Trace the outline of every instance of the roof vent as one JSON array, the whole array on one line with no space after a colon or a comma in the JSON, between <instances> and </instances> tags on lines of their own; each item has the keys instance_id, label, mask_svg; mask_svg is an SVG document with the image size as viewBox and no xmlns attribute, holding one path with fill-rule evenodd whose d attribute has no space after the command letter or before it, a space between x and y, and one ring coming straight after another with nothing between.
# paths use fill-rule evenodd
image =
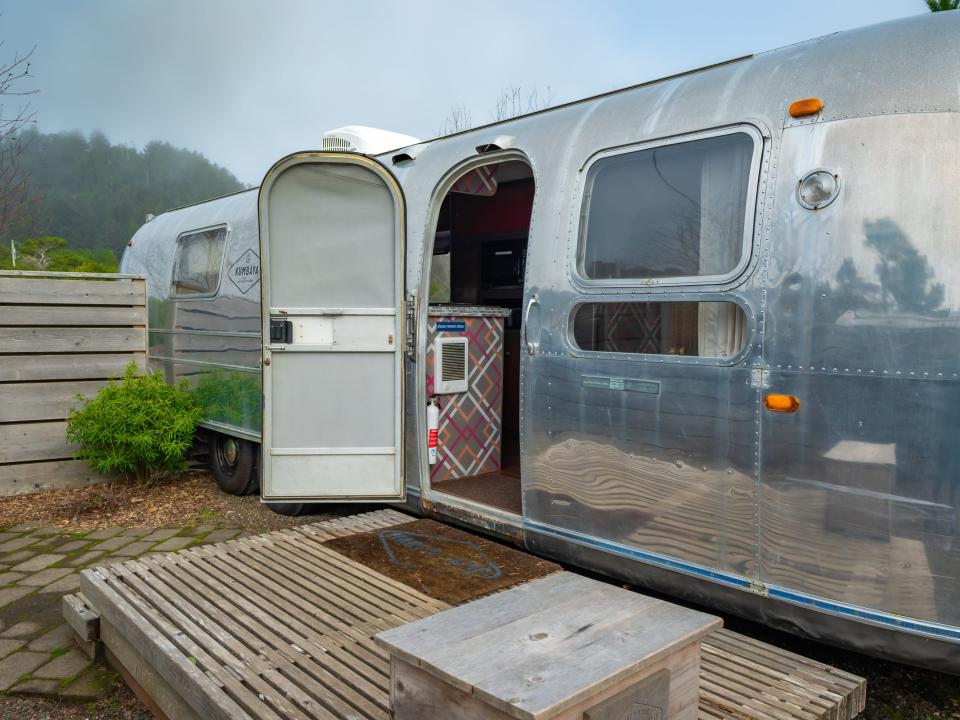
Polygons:
<instances>
[{"instance_id":1,"label":"roof vent","mask_svg":"<svg viewBox=\"0 0 960 720\"><path fill-rule=\"evenodd\" d=\"M325 151L340 151L345 152L355 150L355 148L348 139L334 136L324 136L322 140L322 149Z\"/></svg>"},{"instance_id":2,"label":"roof vent","mask_svg":"<svg viewBox=\"0 0 960 720\"><path fill-rule=\"evenodd\" d=\"M418 139L411 136L379 129L362 126L347 126L324 132L322 138L322 150L333 152L357 152L369 155L376 155L391 150L408 147L419 143Z\"/></svg>"}]
</instances>

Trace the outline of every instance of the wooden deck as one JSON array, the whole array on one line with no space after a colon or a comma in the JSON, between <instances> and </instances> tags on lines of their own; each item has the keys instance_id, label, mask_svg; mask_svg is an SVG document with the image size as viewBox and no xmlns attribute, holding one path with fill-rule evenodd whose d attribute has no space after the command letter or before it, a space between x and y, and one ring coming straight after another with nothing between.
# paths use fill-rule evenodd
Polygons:
<instances>
[{"instance_id":1,"label":"wooden deck","mask_svg":"<svg viewBox=\"0 0 960 720\"><path fill-rule=\"evenodd\" d=\"M396 511L384 510L201 548L134 560L83 572L81 592L100 613L100 635L109 657L148 704L171 718L354 719L388 719L388 657L373 641L374 634L444 610L449 606L340 555L321 543L332 538L408 522L412 518ZM704 638L700 698L700 720L799 719L848 720L863 711L866 688L863 679L724 629Z\"/></svg>"}]
</instances>

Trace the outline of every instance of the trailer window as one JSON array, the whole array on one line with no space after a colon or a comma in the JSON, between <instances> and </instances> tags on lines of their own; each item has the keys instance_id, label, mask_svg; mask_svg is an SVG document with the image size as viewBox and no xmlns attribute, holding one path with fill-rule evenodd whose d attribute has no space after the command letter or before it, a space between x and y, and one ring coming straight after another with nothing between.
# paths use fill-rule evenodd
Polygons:
<instances>
[{"instance_id":1,"label":"trailer window","mask_svg":"<svg viewBox=\"0 0 960 720\"><path fill-rule=\"evenodd\" d=\"M746 131L732 133L607 156L595 161L588 171L581 214L579 248L579 273L585 280L639 280L727 276L737 269L745 253L745 224L748 213L748 197L755 140Z\"/></svg>"},{"instance_id":2,"label":"trailer window","mask_svg":"<svg viewBox=\"0 0 960 720\"><path fill-rule=\"evenodd\" d=\"M173 280L172 295L179 297L196 297L211 296L215 294L219 286L221 268L226 236L226 227L220 227L182 234L178 239Z\"/></svg>"},{"instance_id":3,"label":"trailer window","mask_svg":"<svg viewBox=\"0 0 960 720\"><path fill-rule=\"evenodd\" d=\"M726 358L738 355L746 343L747 329L746 317L740 306L732 302L701 302L668 301L664 302L624 302L584 303L575 309L573 317L573 333L576 346L587 351Z\"/></svg>"}]
</instances>

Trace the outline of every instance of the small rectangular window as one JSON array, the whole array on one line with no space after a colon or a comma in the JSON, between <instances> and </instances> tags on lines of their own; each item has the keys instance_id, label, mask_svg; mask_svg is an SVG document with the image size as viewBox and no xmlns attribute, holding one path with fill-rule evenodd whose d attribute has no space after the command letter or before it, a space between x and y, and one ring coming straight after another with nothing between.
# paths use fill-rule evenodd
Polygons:
<instances>
[{"instance_id":1,"label":"small rectangular window","mask_svg":"<svg viewBox=\"0 0 960 720\"><path fill-rule=\"evenodd\" d=\"M178 239L173 280L172 295L179 297L201 297L214 295L219 287L220 275L226 237L226 226L182 234Z\"/></svg>"},{"instance_id":2,"label":"small rectangular window","mask_svg":"<svg viewBox=\"0 0 960 720\"><path fill-rule=\"evenodd\" d=\"M745 251L744 233L755 141L751 135L742 131L613 155L599 159L589 168L581 216L579 246L579 272L586 280L600 280L685 278L729 275L739 267Z\"/></svg>"},{"instance_id":3,"label":"small rectangular window","mask_svg":"<svg viewBox=\"0 0 960 720\"><path fill-rule=\"evenodd\" d=\"M704 302L666 301L662 302L622 302L588 303L579 305L574 312L573 329L575 343L582 350L602 352L727 358L739 354L746 342L747 330L746 316L740 306L732 302Z\"/></svg>"}]
</instances>

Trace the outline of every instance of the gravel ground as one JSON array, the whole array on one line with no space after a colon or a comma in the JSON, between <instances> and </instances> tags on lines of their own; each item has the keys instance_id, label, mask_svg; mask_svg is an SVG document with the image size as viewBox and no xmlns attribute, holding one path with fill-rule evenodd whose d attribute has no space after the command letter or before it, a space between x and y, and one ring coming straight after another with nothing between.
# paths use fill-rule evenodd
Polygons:
<instances>
[{"instance_id":1,"label":"gravel ground","mask_svg":"<svg viewBox=\"0 0 960 720\"><path fill-rule=\"evenodd\" d=\"M181 477L146 486L120 481L95 485L75 490L54 491L37 494L0 498L0 528L30 523L53 527L68 527L73 530L94 529L105 527L162 527L170 525L183 526L206 524L266 532L371 509L365 506L316 505L314 514L297 517L286 517L272 512L261 503L258 496L237 497L223 493L207 471L196 469Z\"/></svg>"},{"instance_id":2,"label":"gravel ground","mask_svg":"<svg viewBox=\"0 0 960 720\"><path fill-rule=\"evenodd\" d=\"M7 695L0 695L0 719L5 720L153 720L153 716L118 676L114 680L114 690L109 697L95 703L78 704L42 698Z\"/></svg>"}]
</instances>

